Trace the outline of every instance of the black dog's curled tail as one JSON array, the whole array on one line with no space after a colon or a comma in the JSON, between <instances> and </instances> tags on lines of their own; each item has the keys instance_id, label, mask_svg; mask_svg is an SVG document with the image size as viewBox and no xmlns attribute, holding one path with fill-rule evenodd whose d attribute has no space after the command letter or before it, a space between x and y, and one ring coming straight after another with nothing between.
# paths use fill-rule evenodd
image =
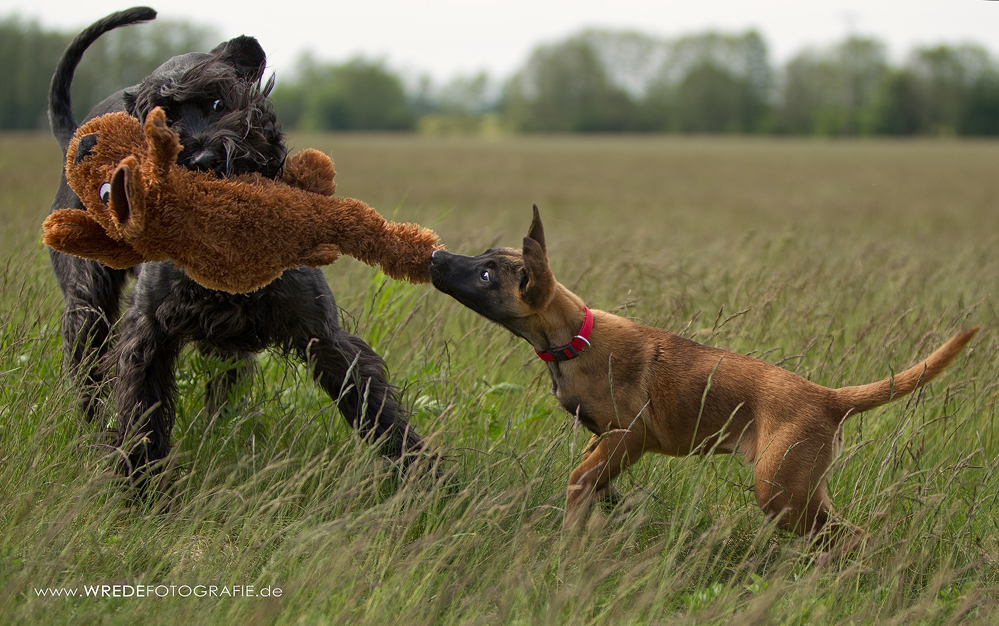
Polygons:
<instances>
[{"instance_id":1,"label":"black dog's curled tail","mask_svg":"<svg viewBox=\"0 0 999 626\"><path fill-rule=\"evenodd\" d=\"M64 154L73 135L78 127L72 111L71 100L71 87L73 76L85 50L104 33L121 26L153 20L157 15L156 11L148 7L134 7L129 9L111 14L93 24L80 33L69 45L64 52L53 75L49 91L49 103L48 116L51 129Z\"/></svg>"}]
</instances>

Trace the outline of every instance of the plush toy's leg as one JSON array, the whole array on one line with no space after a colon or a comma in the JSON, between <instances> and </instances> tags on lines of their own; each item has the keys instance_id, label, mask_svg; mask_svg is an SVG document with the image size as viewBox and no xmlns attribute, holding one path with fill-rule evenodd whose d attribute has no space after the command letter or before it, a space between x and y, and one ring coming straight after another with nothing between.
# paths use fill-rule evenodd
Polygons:
<instances>
[{"instance_id":1,"label":"plush toy's leg","mask_svg":"<svg viewBox=\"0 0 999 626\"><path fill-rule=\"evenodd\" d=\"M121 446L127 461L122 469L124 473L144 482L148 470L155 471L162 468L145 466L164 459L170 448L169 438L174 419L174 405L176 386L173 368L182 343L179 337L168 332L181 329L168 328L157 319L155 307L147 310L144 302L136 302L126 310L120 325L120 337L115 348L118 368L114 391L118 415L116 444ZM141 285L136 286L137 293L142 292Z\"/></svg>"},{"instance_id":2,"label":"plush toy's leg","mask_svg":"<svg viewBox=\"0 0 999 626\"><path fill-rule=\"evenodd\" d=\"M143 258L128 244L111 238L100 224L85 211L74 209L60 209L50 214L43 223L43 243L62 252L99 261L104 264L117 269L126 269L142 262Z\"/></svg>"},{"instance_id":3,"label":"plush toy's leg","mask_svg":"<svg viewBox=\"0 0 999 626\"><path fill-rule=\"evenodd\" d=\"M422 439L409 424L406 413L399 405L397 391L388 381L384 362L362 339L346 332L339 326L337 308L332 294L324 282L319 286L324 292L320 297L308 299L317 309L293 319L291 328L293 345L300 356L312 364L317 382L336 403L344 417L363 437L376 441L384 454L396 458L403 457L405 465L412 460L404 455L422 449Z\"/></svg>"},{"instance_id":4,"label":"plush toy's leg","mask_svg":"<svg viewBox=\"0 0 999 626\"><path fill-rule=\"evenodd\" d=\"M97 400L101 395L105 380L105 369L102 364L110 346L111 326L119 318L121 294L130 272L109 268L97 262L60 253L50 248L49 252L55 275L64 297L64 312L61 320L64 358L70 373L80 390L80 407L88 421L93 421L97 415Z\"/></svg>"}]
</instances>

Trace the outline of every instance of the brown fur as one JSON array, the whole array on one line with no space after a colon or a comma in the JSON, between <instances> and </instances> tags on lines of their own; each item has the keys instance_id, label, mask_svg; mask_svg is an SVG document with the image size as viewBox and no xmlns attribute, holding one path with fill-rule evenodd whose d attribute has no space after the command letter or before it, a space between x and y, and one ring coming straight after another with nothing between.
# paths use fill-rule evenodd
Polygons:
<instances>
[{"instance_id":1,"label":"brown fur","mask_svg":"<svg viewBox=\"0 0 999 626\"><path fill-rule=\"evenodd\" d=\"M594 434L580 464L570 475L565 520L568 527L585 519L594 501L610 494L610 481L647 451L676 456L716 452L741 453L754 467L756 500L762 511L779 518L780 527L802 534L815 534L833 518L825 486L840 424L845 418L906 395L936 377L953 362L978 329L960 331L924 361L891 378L867 385L832 389L808 381L788 371L749 357L699 344L664 330L643 326L607 312L595 310L589 349L569 361L547 363L560 405ZM556 281L548 265L542 222L535 206L534 220L522 251L507 248L490 250L477 257L464 257L443 252L434 253L430 271L434 286L528 341L539 351L566 344L579 332L584 320L584 301ZM838 526L862 534L861 530L842 521Z\"/></svg>"},{"instance_id":2,"label":"brown fur","mask_svg":"<svg viewBox=\"0 0 999 626\"><path fill-rule=\"evenodd\" d=\"M234 293L252 292L277 278L285 269L302 265L316 267L333 263L341 252L381 268L391 277L426 283L431 252L442 247L433 232L414 224L390 223L360 200L333 197L335 171L331 159L316 150L306 150L287 160L280 183L253 173L223 180L210 173L190 171L175 164L182 147L176 136L166 125L164 112L157 107L147 117L144 128L127 113L112 113L93 119L78 129L67 151L66 176L88 210L63 209L52 212L44 223L43 243L59 251L99 261L120 270L145 261L171 260L202 286ZM101 197L102 188L109 192L106 204Z\"/></svg>"}]
</instances>

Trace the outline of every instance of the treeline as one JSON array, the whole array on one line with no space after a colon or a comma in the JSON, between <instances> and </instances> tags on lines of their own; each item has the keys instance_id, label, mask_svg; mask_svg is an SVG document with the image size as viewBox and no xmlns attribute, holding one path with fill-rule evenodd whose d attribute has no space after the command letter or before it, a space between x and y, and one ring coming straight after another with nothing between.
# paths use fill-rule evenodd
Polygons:
<instances>
[{"instance_id":1,"label":"treeline","mask_svg":"<svg viewBox=\"0 0 999 626\"><path fill-rule=\"evenodd\" d=\"M632 32L590 30L556 43L539 46L516 74L501 83L483 73L455 78L440 86L426 77L404 77L378 61L356 58L343 63L323 62L306 53L290 73L280 76L273 95L278 114L286 128L294 130L410 130L480 132L484 129L519 132L637 132L814 134L835 136L932 134L999 135L999 65L983 47L968 44L916 48L901 65L890 64L884 44L872 38L851 37L837 45L804 50L781 67L772 64L765 41L755 30L741 34L708 33L670 39ZM168 57L181 52L210 49L219 41L213 30L180 22L161 21L108 33L89 50L73 84L78 116L107 94L135 82ZM46 92L53 67L72 34L45 32L35 24L8 18L0 24L0 129L45 127Z\"/></svg>"},{"instance_id":2,"label":"treeline","mask_svg":"<svg viewBox=\"0 0 999 626\"><path fill-rule=\"evenodd\" d=\"M74 110L79 120L95 104L118 89L137 83L166 59L177 54L193 51L206 51L217 45L219 38L215 29L180 21L157 20L151 23L118 29L105 34L88 49L75 75L73 86ZM52 74L61 55L76 33L64 33L42 30L36 22L9 17L0 21L0 129L30 129L47 128L47 93Z\"/></svg>"},{"instance_id":3,"label":"treeline","mask_svg":"<svg viewBox=\"0 0 999 626\"><path fill-rule=\"evenodd\" d=\"M519 72L505 86L499 109L514 128L527 131L566 132L595 131L818 134L827 135L999 134L999 67L983 47L972 45L926 47L912 50L903 66L890 65L884 44L872 38L851 37L836 46L802 51L779 69L769 62L766 44L756 31L738 35L710 33L668 40L635 33L588 31L558 43L538 48Z\"/></svg>"},{"instance_id":4,"label":"treeline","mask_svg":"<svg viewBox=\"0 0 999 626\"><path fill-rule=\"evenodd\" d=\"M538 47L518 72L499 87L484 74L456 78L439 88L425 77L406 90L403 79L378 62L356 59L344 64L322 63L304 55L294 76L285 79L275 93L279 115L288 127L306 130L349 129L415 129L475 131L490 123L518 132L649 132L811 134L836 136L942 134L999 135L999 66L983 47L972 45L915 48L901 66L890 65L884 44L872 38L852 37L829 48L804 50L779 69L771 65L765 40L755 31L737 35L709 33L669 40L632 32L587 31L563 41Z\"/></svg>"}]
</instances>

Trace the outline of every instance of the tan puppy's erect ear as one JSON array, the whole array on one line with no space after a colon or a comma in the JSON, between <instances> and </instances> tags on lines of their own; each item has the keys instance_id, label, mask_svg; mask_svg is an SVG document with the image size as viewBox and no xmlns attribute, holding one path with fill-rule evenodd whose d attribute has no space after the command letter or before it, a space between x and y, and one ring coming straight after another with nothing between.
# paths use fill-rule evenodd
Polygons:
<instances>
[{"instance_id":1,"label":"tan puppy's erect ear","mask_svg":"<svg viewBox=\"0 0 999 626\"><path fill-rule=\"evenodd\" d=\"M535 203L533 206L533 219L527 237L535 241L540 244L542 251L547 252L543 226L540 216L539 209Z\"/></svg>"},{"instance_id":2,"label":"tan puppy's erect ear","mask_svg":"<svg viewBox=\"0 0 999 626\"><path fill-rule=\"evenodd\" d=\"M526 274L526 282L521 284L521 296L525 303L536 308L542 308L547 304L554 292L555 279L550 269L546 250L543 227L537 206L533 206L534 215L528 236L523 239L523 256Z\"/></svg>"}]
</instances>

